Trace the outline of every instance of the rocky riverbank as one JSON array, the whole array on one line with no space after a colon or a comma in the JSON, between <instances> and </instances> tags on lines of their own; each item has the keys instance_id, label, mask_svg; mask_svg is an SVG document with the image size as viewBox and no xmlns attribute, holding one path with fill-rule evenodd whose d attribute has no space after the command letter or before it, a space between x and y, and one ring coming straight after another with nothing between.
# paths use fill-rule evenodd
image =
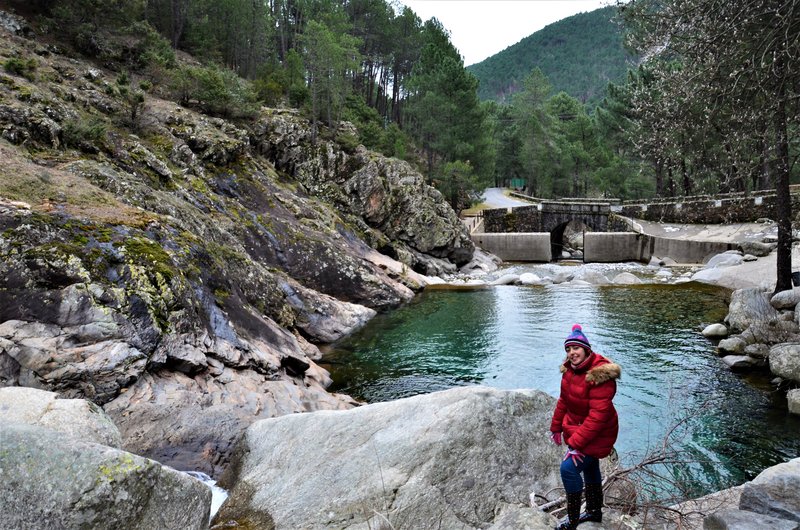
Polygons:
<instances>
[{"instance_id":1,"label":"rocky riverbank","mask_svg":"<svg viewBox=\"0 0 800 530\"><path fill-rule=\"evenodd\" d=\"M62 397L85 398L104 408L121 431L123 448L173 466L219 476L239 435L255 419L323 409L348 409L355 404L349 397L327 392L329 375L315 363L322 357L317 346L348 334L379 312L404 304L429 282L426 275L451 272L470 259L474 247L453 210L409 163L372 153L357 144L351 125L313 135L309 121L292 109L260 109L255 116L234 120L204 114L169 100L163 86L124 61L138 55L139 37L103 35L109 59L101 65L62 45L38 36L32 23L0 12L0 60L28 65L28 70L0 72L0 376L0 386L29 386L58 392ZM129 86L151 86L133 120L127 113Z\"/></svg>"}]
</instances>

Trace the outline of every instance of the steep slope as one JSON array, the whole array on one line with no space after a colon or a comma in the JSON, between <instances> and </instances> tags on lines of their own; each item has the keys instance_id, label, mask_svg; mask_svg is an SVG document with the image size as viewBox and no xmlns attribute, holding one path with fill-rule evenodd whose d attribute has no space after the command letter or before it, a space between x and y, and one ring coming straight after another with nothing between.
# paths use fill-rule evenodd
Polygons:
<instances>
[{"instance_id":1,"label":"steep slope","mask_svg":"<svg viewBox=\"0 0 800 530\"><path fill-rule=\"evenodd\" d=\"M621 80L633 59L624 49L621 29L613 19L617 8L609 6L587 13L581 13L551 24L495 55L467 68L480 80L479 97L484 100L507 101L534 68L539 67L550 81L555 93L563 91L584 102L598 101L602 96L609 81Z\"/></svg>"},{"instance_id":2,"label":"steep slope","mask_svg":"<svg viewBox=\"0 0 800 530\"><path fill-rule=\"evenodd\" d=\"M217 475L225 464L232 444L252 419L313 410L351 407L350 397L326 393L329 375L314 363L322 355L315 344L331 342L360 326L377 312L409 301L427 282L422 273L442 273L471 258L473 245L452 209L408 164L358 148L345 150L335 141L352 130L322 131L323 140L312 143L309 124L294 111L264 109L252 120L233 122L200 114L149 93L134 120L129 100L118 86L119 65L95 65L19 29L23 24L0 31L0 119L0 384L45 388L69 397L85 397L104 407L121 430L126 449L183 469L198 469ZM137 45L128 38L121 45Z\"/></svg>"}]
</instances>

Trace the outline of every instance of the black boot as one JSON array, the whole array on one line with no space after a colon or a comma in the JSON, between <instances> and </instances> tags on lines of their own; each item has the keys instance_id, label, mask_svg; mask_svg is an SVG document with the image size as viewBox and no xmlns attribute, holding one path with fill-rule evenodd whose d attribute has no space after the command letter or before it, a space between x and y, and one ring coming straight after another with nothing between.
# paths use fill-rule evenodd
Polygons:
<instances>
[{"instance_id":1,"label":"black boot","mask_svg":"<svg viewBox=\"0 0 800 530\"><path fill-rule=\"evenodd\" d=\"M581 513L579 519L579 524L585 522L602 522L603 491L602 484L591 484L587 483L585 486L586 500L586 512Z\"/></svg>"},{"instance_id":2,"label":"black boot","mask_svg":"<svg viewBox=\"0 0 800 530\"><path fill-rule=\"evenodd\" d=\"M567 507L567 517L559 523L555 530L575 530L580 521L579 522L582 495L583 491L580 491L575 493L566 493Z\"/></svg>"}]
</instances>

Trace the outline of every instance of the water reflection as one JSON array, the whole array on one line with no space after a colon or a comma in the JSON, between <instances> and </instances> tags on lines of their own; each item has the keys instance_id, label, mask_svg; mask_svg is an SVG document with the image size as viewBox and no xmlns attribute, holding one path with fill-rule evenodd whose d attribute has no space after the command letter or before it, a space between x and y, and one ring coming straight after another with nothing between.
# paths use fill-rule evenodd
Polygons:
<instances>
[{"instance_id":1,"label":"water reflection","mask_svg":"<svg viewBox=\"0 0 800 530\"><path fill-rule=\"evenodd\" d=\"M750 378L760 384L751 384L724 368L714 352L713 344L698 333L706 324L722 320L727 312L728 291L692 283L679 286L652 285L632 287L555 286L539 287L504 286L478 291L425 291L407 306L376 318L356 334L333 346L323 365L333 373L333 389L373 403L468 384L487 384L501 389L536 388L557 396L560 379L558 368L563 359L563 341L573 323L580 321L595 348L624 367L615 402L620 413L621 433L617 447L624 462L635 463L647 450L660 446L667 429L683 418L687 422L677 448L714 465L676 465L668 471L690 484L695 495L748 480L764 468L800 454L800 419L787 414L785 404L760 377Z\"/></svg>"}]
</instances>

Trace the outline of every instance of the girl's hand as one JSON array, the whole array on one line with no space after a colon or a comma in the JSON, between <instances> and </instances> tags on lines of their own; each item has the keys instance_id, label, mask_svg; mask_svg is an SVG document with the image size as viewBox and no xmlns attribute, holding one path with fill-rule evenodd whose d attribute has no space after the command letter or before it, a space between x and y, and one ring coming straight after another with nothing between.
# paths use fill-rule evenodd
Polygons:
<instances>
[{"instance_id":1,"label":"girl's hand","mask_svg":"<svg viewBox=\"0 0 800 530\"><path fill-rule=\"evenodd\" d=\"M574 465L576 466L580 463L582 463L585 456L583 453L575 449L569 448L565 455L563 459L564 461L568 458L571 458Z\"/></svg>"},{"instance_id":2,"label":"girl's hand","mask_svg":"<svg viewBox=\"0 0 800 530\"><path fill-rule=\"evenodd\" d=\"M562 433L560 432L550 432L550 437L552 441L555 445L560 446L562 443Z\"/></svg>"}]
</instances>

